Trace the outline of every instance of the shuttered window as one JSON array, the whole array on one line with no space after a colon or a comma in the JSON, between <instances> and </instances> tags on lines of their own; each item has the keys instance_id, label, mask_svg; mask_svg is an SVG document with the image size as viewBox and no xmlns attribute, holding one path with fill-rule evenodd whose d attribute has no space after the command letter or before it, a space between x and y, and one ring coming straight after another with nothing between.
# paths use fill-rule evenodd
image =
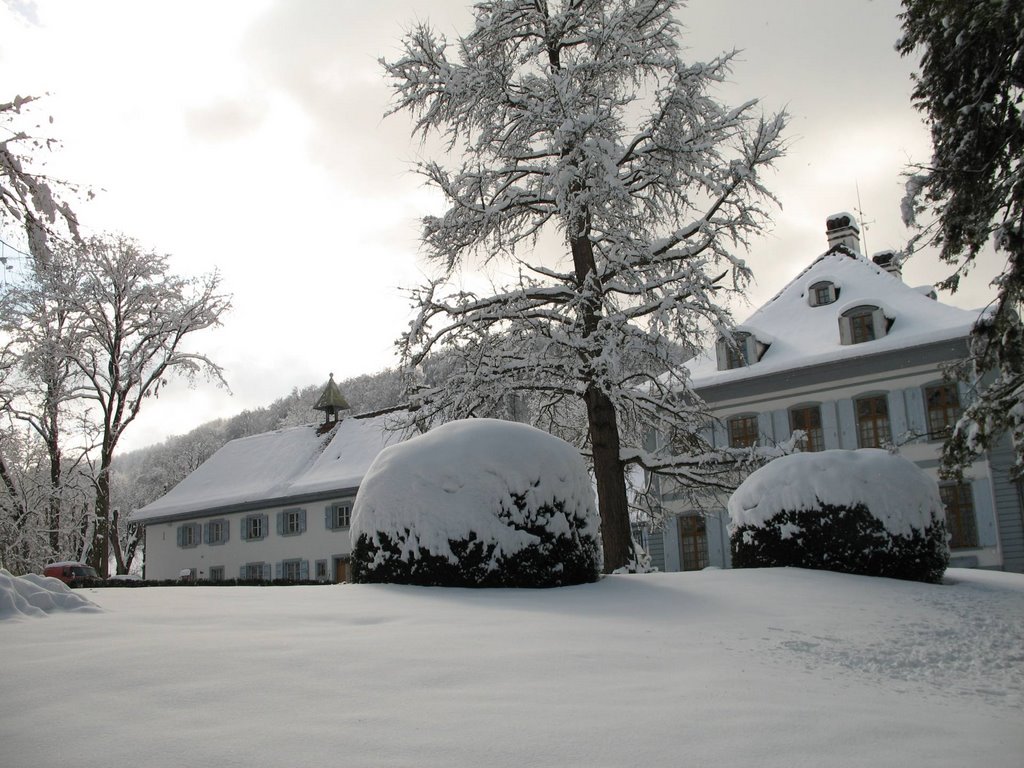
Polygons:
<instances>
[{"instance_id":1,"label":"shuttered window","mask_svg":"<svg viewBox=\"0 0 1024 768\"><path fill-rule=\"evenodd\" d=\"M352 503L350 500L333 504L325 508L325 527L329 530L335 530L346 529L350 527L351 521Z\"/></svg>"},{"instance_id":2,"label":"shuttered window","mask_svg":"<svg viewBox=\"0 0 1024 768\"><path fill-rule=\"evenodd\" d=\"M943 384L925 388L925 398L928 426L928 438L935 440L946 439L959 418L961 410L959 395L956 385L952 384Z\"/></svg>"},{"instance_id":3,"label":"shuttered window","mask_svg":"<svg viewBox=\"0 0 1024 768\"><path fill-rule=\"evenodd\" d=\"M177 533L177 545L182 548L189 548L198 546L201 541L202 527L200 523L189 523L178 526Z\"/></svg>"},{"instance_id":4,"label":"shuttered window","mask_svg":"<svg viewBox=\"0 0 1024 768\"><path fill-rule=\"evenodd\" d=\"M264 513L260 513L245 516L242 521L242 538L247 541L260 540L266 537L268 533L268 516Z\"/></svg>"},{"instance_id":5,"label":"shuttered window","mask_svg":"<svg viewBox=\"0 0 1024 768\"><path fill-rule=\"evenodd\" d=\"M306 510L301 508L293 508L281 511L277 515L277 534L284 536L290 536L302 534L306 529Z\"/></svg>"}]
</instances>

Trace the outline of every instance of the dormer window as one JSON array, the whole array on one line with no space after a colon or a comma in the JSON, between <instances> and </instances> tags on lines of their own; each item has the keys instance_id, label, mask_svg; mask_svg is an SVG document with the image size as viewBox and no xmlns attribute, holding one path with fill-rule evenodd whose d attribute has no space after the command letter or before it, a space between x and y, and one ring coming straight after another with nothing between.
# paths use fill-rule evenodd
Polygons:
<instances>
[{"instance_id":1,"label":"dormer window","mask_svg":"<svg viewBox=\"0 0 1024 768\"><path fill-rule=\"evenodd\" d=\"M869 305L862 305L848 310L839 318L840 338L841 344L846 345L858 344L885 337L892 323L877 306Z\"/></svg>"},{"instance_id":2,"label":"dormer window","mask_svg":"<svg viewBox=\"0 0 1024 768\"><path fill-rule=\"evenodd\" d=\"M758 361L767 349L767 345L761 343L749 332L738 332L733 334L732 342L722 337L717 343L716 350L719 370L730 370L746 367Z\"/></svg>"},{"instance_id":3,"label":"dormer window","mask_svg":"<svg viewBox=\"0 0 1024 768\"><path fill-rule=\"evenodd\" d=\"M814 284L810 287L808 295L808 304L813 307L827 305L835 302L839 295L839 290L832 282L825 281Z\"/></svg>"}]
</instances>

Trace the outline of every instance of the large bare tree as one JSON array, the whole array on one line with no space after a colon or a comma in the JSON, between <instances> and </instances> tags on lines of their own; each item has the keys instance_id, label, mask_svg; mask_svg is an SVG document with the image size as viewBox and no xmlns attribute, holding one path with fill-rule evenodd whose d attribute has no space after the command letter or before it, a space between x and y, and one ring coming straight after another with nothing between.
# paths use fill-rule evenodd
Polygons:
<instances>
[{"instance_id":1,"label":"large bare tree","mask_svg":"<svg viewBox=\"0 0 1024 768\"><path fill-rule=\"evenodd\" d=\"M577 417L586 425L579 443L593 460L601 518L606 571L629 565L632 555L626 473L631 463L693 484L721 482L721 461L734 459L714 451L698 437L706 409L690 391L681 360L706 341L705 333L729 334L731 319L723 304L723 291L742 284L749 274L737 251L767 220L762 170L779 156L783 116L760 116L754 101L730 107L717 101L713 90L729 76L731 53L699 64L683 62L676 0L497 0L474 5L475 27L450 48L427 24L417 24L405 38L403 56L383 63L394 90L393 112L411 112L420 136L438 135L447 143L446 163L424 161L418 170L445 195L447 211L424 219L423 242L437 273L429 284L414 293L418 314L401 343L407 365L416 368L432 353L444 349L453 366L441 385L419 390L420 412L450 417L485 412L510 403L536 424L569 426ZM474 256L518 270L518 277L483 297L458 288L457 278ZM533 246L548 231L563 241L562 257L548 258ZM642 443L651 432L663 436L655 446Z\"/></svg>"},{"instance_id":2,"label":"large bare tree","mask_svg":"<svg viewBox=\"0 0 1024 768\"><path fill-rule=\"evenodd\" d=\"M127 572L123 548L115 530L110 527L110 469L119 440L142 409L147 398L156 397L172 375L192 380L202 375L224 384L221 368L206 355L187 349L186 344L196 333L219 325L221 316L230 306L229 297L221 292L220 277L216 271L201 278L186 279L170 273L166 256L142 248L135 240L118 235L90 239L75 251L80 276L79 288L72 300L80 323L81 344L72 359L83 380L77 395L98 408L98 455L95 466L95 530L90 561L103 576L107 573L108 541L113 544L118 573Z\"/></svg>"}]
</instances>

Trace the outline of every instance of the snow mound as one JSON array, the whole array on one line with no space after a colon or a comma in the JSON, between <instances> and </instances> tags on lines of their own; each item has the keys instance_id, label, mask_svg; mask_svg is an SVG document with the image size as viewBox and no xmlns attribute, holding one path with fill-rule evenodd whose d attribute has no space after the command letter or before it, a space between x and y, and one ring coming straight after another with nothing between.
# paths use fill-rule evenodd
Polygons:
<instances>
[{"instance_id":1,"label":"snow mound","mask_svg":"<svg viewBox=\"0 0 1024 768\"><path fill-rule=\"evenodd\" d=\"M791 566L936 583L941 580L949 559L943 507L936 482L910 461L877 448L854 451L829 451L780 457L751 475L730 498L730 547L733 565L738 568Z\"/></svg>"},{"instance_id":2,"label":"snow mound","mask_svg":"<svg viewBox=\"0 0 1024 768\"><path fill-rule=\"evenodd\" d=\"M51 613L62 611L100 611L98 607L87 599L71 590L68 586L58 579L32 574L16 577L4 569L0 569L0 619L24 617L41 617Z\"/></svg>"},{"instance_id":3,"label":"snow mound","mask_svg":"<svg viewBox=\"0 0 1024 768\"><path fill-rule=\"evenodd\" d=\"M469 419L443 425L426 434L382 450L369 469L356 497L351 529L356 580L450 583L445 578L417 577L413 570L461 572L463 585L527 586L529 581L506 580L509 568L523 570L525 557L537 569L550 571L538 586L595 580L600 566L598 545L599 523L589 474L577 449L559 438L524 424L487 419Z\"/></svg>"},{"instance_id":4,"label":"snow mound","mask_svg":"<svg viewBox=\"0 0 1024 768\"><path fill-rule=\"evenodd\" d=\"M936 521L944 521L944 510L936 482L909 460L881 449L858 449L794 454L778 458L751 474L731 496L728 506L732 529L744 526L763 527L766 521L783 511L816 510L822 503L843 507L852 507L862 503L883 524L889 533L902 536L931 527Z\"/></svg>"}]
</instances>

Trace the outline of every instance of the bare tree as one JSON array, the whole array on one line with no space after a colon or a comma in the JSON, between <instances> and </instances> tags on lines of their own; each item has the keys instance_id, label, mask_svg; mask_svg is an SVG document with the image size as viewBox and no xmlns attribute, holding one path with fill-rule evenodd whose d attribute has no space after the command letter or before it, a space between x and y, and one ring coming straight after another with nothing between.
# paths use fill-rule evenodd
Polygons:
<instances>
[{"instance_id":1,"label":"bare tree","mask_svg":"<svg viewBox=\"0 0 1024 768\"><path fill-rule=\"evenodd\" d=\"M455 43L457 58L450 58L447 43L426 25L417 25L404 40L404 55L384 65L396 95L392 112L410 111L420 136L441 135L456 165L423 162L419 171L444 194L448 207L442 216L425 218L422 239L439 275L413 295L419 312L401 343L407 365L416 366L439 347L463 360L443 385L419 392L424 408L453 417L509 404L515 394L533 401L533 421L564 421L579 412L586 424L584 449L592 456L600 508L606 571L626 566L632 555L625 473L631 463L693 482L714 481L717 472L704 471L721 460L698 436L704 405L691 394L679 359L703 343L706 331L728 334L732 319L722 305L722 292L745 282L749 271L734 251L767 220L761 171L779 156L783 116L759 117L754 100L733 108L717 102L711 90L728 76L732 55L687 65L682 58L676 0L497 0L475 4L475 28ZM518 280L483 297L451 286L471 255L488 262L500 260L519 269ZM550 229L564 238L564 259L552 264L530 248ZM651 430L666 436L656 452L645 450L640 437ZM626 422L633 430L624 444Z\"/></svg>"},{"instance_id":2,"label":"bare tree","mask_svg":"<svg viewBox=\"0 0 1024 768\"><path fill-rule=\"evenodd\" d=\"M166 256L142 249L136 241L116 235L92 239L76 251L81 286L73 299L75 311L79 314L82 345L72 358L83 379L78 395L98 408L98 456L95 463L95 532L89 560L104 577L107 572L107 543L113 544L118 573L127 572L121 543L110 525L110 471L116 448L126 428L136 419L147 398L156 396L172 374L191 380L203 375L224 385L222 369L207 356L185 349L186 338L220 324L221 315L230 307L229 297L220 292L220 277L217 271L198 279L185 279L169 273Z\"/></svg>"}]
</instances>

